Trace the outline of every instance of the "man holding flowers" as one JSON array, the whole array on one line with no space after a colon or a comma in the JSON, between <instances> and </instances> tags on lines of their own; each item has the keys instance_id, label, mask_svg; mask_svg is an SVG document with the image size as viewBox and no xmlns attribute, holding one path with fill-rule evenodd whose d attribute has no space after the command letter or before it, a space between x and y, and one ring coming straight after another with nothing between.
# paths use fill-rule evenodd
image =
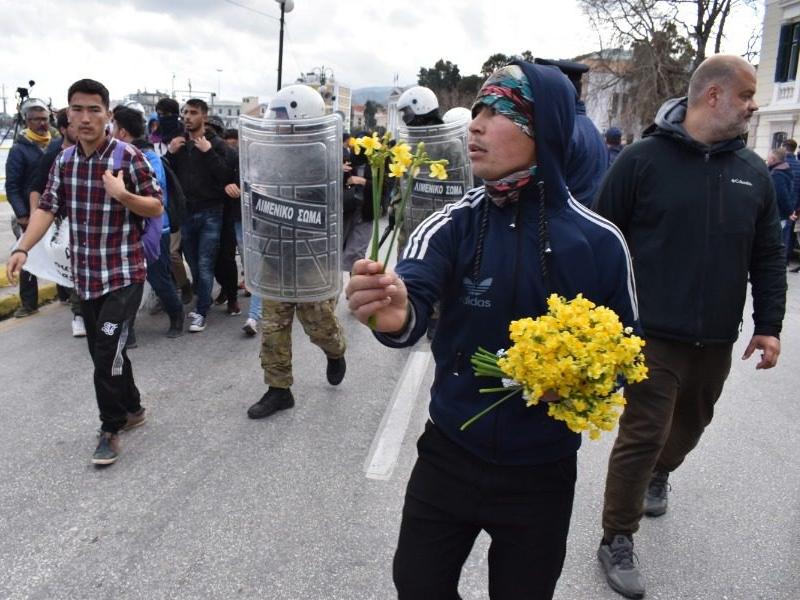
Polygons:
<instances>
[{"instance_id":1,"label":"man holding flowers","mask_svg":"<svg viewBox=\"0 0 800 600\"><path fill-rule=\"evenodd\" d=\"M481 347L493 352L509 347L509 323L515 319L544 315L551 292L567 298L583 297L614 310L625 326L635 326L638 319L631 265L624 241L615 227L575 202L565 186L563 172L574 122L575 91L558 69L518 61L497 71L483 85L474 105L468 145L474 173L487 183L427 218L412 234L394 273L375 260L357 261L346 292L351 310L360 321L371 324L379 341L390 347L410 347L425 333L434 303L441 302L440 328L431 346L437 366L430 404L431 419L418 443L419 456L409 481L394 564L394 579L400 599L456 598L461 569L481 529L493 538L488 555L490 598L551 599L563 564L576 478L576 452L582 439L562 422L549 417L544 402L528 408L523 400L505 402L462 431L463 423L495 402L497 395L479 393L481 389L501 381L473 374L469 358Z\"/></svg>"}]
</instances>

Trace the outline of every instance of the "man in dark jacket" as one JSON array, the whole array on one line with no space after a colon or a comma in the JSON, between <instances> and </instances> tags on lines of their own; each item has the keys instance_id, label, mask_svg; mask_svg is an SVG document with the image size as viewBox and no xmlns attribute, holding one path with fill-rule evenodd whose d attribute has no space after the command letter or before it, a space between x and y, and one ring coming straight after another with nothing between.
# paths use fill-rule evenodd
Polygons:
<instances>
[{"instance_id":1,"label":"man in dark jacket","mask_svg":"<svg viewBox=\"0 0 800 600\"><path fill-rule=\"evenodd\" d=\"M754 333L742 359L759 350L762 356L755 369L774 368L778 358L786 289L785 268L774 189L763 161L745 146L742 137L755 110L755 70L739 57L716 55L705 60L691 76L687 98L667 100L643 138L620 154L604 180L593 209L616 224L625 236L634 259L649 379L626 387L627 403L609 463L603 514L604 537L597 553L611 587L631 599L644 597L644 582L633 556L633 537L642 514L657 516L667 511L667 479L698 442L713 413L731 365L732 346L738 335L749 278L752 285Z\"/></svg>"},{"instance_id":2,"label":"man in dark jacket","mask_svg":"<svg viewBox=\"0 0 800 600\"><path fill-rule=\"evenodd\" d=\"M551 599L562 568L571 513L580 436L549 416L543 404L528 408L521 399L507 401L462 431L460 425L499 399L478 389L500 385L499 381L474 376L469 359L479 346L492 351L509 347L509 322L522 317L537 317L547 312L546 299L552 291L570 299L579 293L616 311L625 325L636 325L637 311L629 255L619 230L572 199L563 180L575 115L575 92L562 74L552 67L516 62L493 73L478 93L469 130L469 151L474 173L486 182L423 221L410 236L405 253L394 272L379 273L382 265L368 260L357 261L346 292L351 310L363 324L373 317L377 339L390 347L411 346L425 333L434 303L441 302L440 328L431 345L437 371L431 392L430 420L418 443L419 457L409 480L394 567L394 579L400 599L455 598L461 569L481 529L492 537L489 553L489 597Z\"/></svg>"},{"instance_id":3,"label":"man in dark jacket","mask_svg":"<svg viewBox=\"0 0 800 600\"><path fill-rule=\"evenodd\" d=\"M622 133L620 129L616 127L609 127L605 133L605 138L607 150L609 167L613 164L619 154L624 149L621 142L622 138Z\"/></svg>"},{"instance_id":4,"label":"man in dark jacket","mask_svg":"<svg viewBox=\"0 0 800 600\"><path fill-rule=\"evenodd\" d=\"M189 99L183 108L182 113L186 134L172 139L168 145L167 161L177 175L186 198L188 214L181 228L181 234L183 250L190 267L197 300L195 311L189 313L189 332L205 331L207 314L211 303L211 295L223 221L223 208L228 199L224 190L225 185L232 182L233 175L229 166L224 141L205 127L208 116L208 107L205 101L198 99Z\"/></svg>"},{"instance_id":5,"label":"man in dark jacket","mask_svg":"<svg viewBox=\"0 0 800 600\"><path fill-rule=\"evenodd\" d=\"M18 136L8 154L6 164L6 194L15 216L20 232L17 237L26 230L31 212L29 198L38 165L51 139L49 128L49 111L44 103L37 99L29 99L21 108L25 121L25 127ZM14 313L15 318L23 318L38 311L38 278L24 270L20 275L19 286L21 305Z\"/></svg>"},{"instance_id":6,"label":"man in dark jacket","mask_svg":"<svg viewBox=\"0 0 800 600\"><path fill-rule=\"evenodd\" d=\"M585 104L582 100L582 77L589 69L588 65L573 61L535 58L536 64L552 65L558 68L571 81L576 93L576 109L575 122L565 174L566 182L570 192L575 199L585 206L590 206L594 199L595 194L608 167L608 154L599 130L587 115Z\"/></svg>"},{"instance_id":7,"label":"man in dark jacket","mask_svg":"<svg viewBox=\"0 0 800 600\"><path fill-rule=\"evenodd\" d=\"M229 186L239 181L239 159L238 150L225 140L225 126L220 116L213 115L208 118L207 131L213 130L213 135L223 140L226 154L226 160L230 173L230 178L224 189L225 193L225 202L223 206L223 220L220 238L220 247L215 267L215 277L220 285L220 292L214 303L218 305L227 304L227 314L232 317L242 313L238 303L238 292L239 274L236 259L236 237L235 226L236 222L241 222L241 207L239 195L230 195Z\"/></svg>"},{"instance_id":8,"label":"man in dark jacket","mask_svg":"<svg viewBox=\"0 0 800 600\"><path fill-rule=\"evenodd\" d=\"M29 195L30 205L33 210L37 207L40 199L46 188L51 167L60 153L65 149L75 144L77 139L77 126L68 123L68 112L65 107L56 112L56 126L61 136L53 139L45 151L37 167ZM59 293L68 294L71 311L73 315L72 324L72 336L77 337L86 337L86 332L80 300L74 288L63 288L58 285Z\"/></svg>"},{"instance_id":9,"label":"man in dark jacket","mask_svg":"<svg viewBox=\"0 0 800 600\"><path fill-rule=\"evenodd\" d=\"M767 164L775 191L781 228L781 237L785 250L787 264L790 257L796 207L796 196L792 171L787 159L788 154L784 148L776 148L769 151L767 159Z\"/></svg>"},{"instance_id":10,"label":"man in dark jacket","mask_svg":"<svg viewBox=\"0 0 800 600\"><path fill-rule=\"evenodd\" d=\"M800 161L795 154L797 149L797 142L793 139L789 138L782 143L782 147L786 152L786 162L790 167L793 179L794 191L794 195L793 199L794 203L793 215L789 218L792 223L792 227L788 235L787 261L791 259L794 247L794 223L800 215ZM799 266L796 270L800 270Z\"/></svg>"}]
</instances>

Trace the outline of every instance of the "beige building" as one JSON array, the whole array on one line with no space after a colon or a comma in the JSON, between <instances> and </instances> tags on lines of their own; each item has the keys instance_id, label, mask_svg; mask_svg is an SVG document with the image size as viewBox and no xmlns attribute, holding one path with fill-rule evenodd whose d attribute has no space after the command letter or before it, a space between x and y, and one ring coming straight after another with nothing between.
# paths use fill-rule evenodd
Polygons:
<instances>
[{"instance_id":1,"label":"beige building","mask_svg":"<svg viewBox=\"0 0 800 600\"><path fill-rule=\"evenodd\" d=\"M337 81L332 70L328 68L323 67L314 69L300 76L296 82L305 84L317 90L322 96L325 102L326 110L328 114L336 113L340 115L343 121L344 131L350 131L351 127L350 121L352 97L352 91L350 87Z\"/></svg>"},{"instance_id":2,"label":"beige building","mask_svg":"<svg viewBox=\"0 0 800 600\"><path fill-rule=\"evenodd\" d=\"M624 79L631 56L630 50L612 49L602 52L597 52L576 57L572 60L588 65L590 69L582 78L582 98L586 107L587 115L597 128L602 132L613 126L619 128L623 134L623 139L632 140L639 137L643 128L642 124L634 121L632 113L628 108L629 96L627 92L628 84Z\"/></svg>"},{"instance_id":3,"label":"beige building","mask_svg":"<svg viewBox=\"0 0 800 600\"><path fill-rule=\"evenodd\" d=\"M770 149L778 146L786 138L800 139L800 82L798 78L798 60L800 56L800 0L766 0L758 74L756 100L760 108L752 119L748 145L764 158Z\"/></svg>"},{"instance_id":4,"label":"beige building","mask_svg":"<svg viewBox=\"0 0 800 600\"><path fill-rule=\"evenodd\" d=\"M356 104L352 106L351 127L351 133L357 133L365 131L367 128L364 114L365 104ZM380 106L375 114L376 129L387 129L388 117L386 109Z\"/></svg>"}]
</instances>

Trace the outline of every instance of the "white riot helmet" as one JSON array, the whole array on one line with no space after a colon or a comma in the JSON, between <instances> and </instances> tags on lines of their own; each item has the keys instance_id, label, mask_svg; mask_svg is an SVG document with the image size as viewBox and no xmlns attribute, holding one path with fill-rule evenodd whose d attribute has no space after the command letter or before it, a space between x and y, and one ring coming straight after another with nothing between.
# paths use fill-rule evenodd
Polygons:
<instances>
[{"instance_id":1,"label":"white riot helmet","mask_svg":"<svg viewBox=\"0 0 800 600\"><path fill-rule=\"evenodd\" d=\"M30 98L25 101L21 105L20 109L24 117L28 119L28 111L46 111L49 113L50 111L46 103L42 100L38 98Z\"/></svg>"},{"instance_id":2,"label":"white riot helmet","mask_svg":"<svg viewBox=\"0 0 800 600\"><path fill-rule=\"evenodd\" d=\"M471 111L464 107L454 107L449 110L443 115L442 119L444 123L452 123L466 121L471 121L472 117Z\"/></svg>"},{"instance_id":3,"label":"white riot helmet","mask_svg":"<svg viewBox=\"0 0 800 600\"><path fill-rule=\"evenodd\" d=\"M144 106L140 102L132 100L126 100L121 103L123 107L129 108L136 111L140 113L144 116L145 112Z\"/></svg>"},{"instance_id":4,"label":"white riot helmet","mask_svg":"<svg viewBox=\"0 0 800 600\"><path fill-rule=\"evenodd\" d=\"M270 102L266 116L269 119L286 119L293 120L320 117L325 114L325 105L322 96L315 90L309 86L302 84L295 84L283 88L277 92Z\"/></svg>"},{"instance_id":5,"label":"white riot helmet","mask_svg":"<svg viewBox=\"0 0 800 600\"><path fill-rule=\"evenodd\" d=\"M404 122L408 125L414 118L423 116L438 110L439 104L435 93L427 87L419 86L414 86L403 92L398 100L397 107Z\"/></svg>"},{"instance_id":6,"label":"white riot helmet","mask_svg":"<svg viewBox=\"0 0 800 600\"><path fill-rule=\"evenodd\" d=\"M144 107L140 102L133 100L124 100L121 104L121 106L135 111L139 113L142 117L142 121L146 128L147 124L147 120Z\"/></svg>"}]
</instances>

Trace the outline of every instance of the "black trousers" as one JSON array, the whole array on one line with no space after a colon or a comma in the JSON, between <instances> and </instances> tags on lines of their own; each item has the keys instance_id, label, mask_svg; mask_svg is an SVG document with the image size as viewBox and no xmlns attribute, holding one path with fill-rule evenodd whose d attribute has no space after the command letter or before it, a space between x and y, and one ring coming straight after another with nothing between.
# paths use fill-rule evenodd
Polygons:
<instances>
[{"instance_id":1,"label":"black trousers","mask_svg":"<svg viewBox=\"0 0 800 600\"><path fill-rule=\"evenodd\" d=\"M489 574L489 597L493 600L548 600L552 598L564 561L576 479L576 457L575 453L556 462L527 466L501 466L484 462L445 437L435 425L429 422L418 443L419 456L408 484L398 544L394 560L393 576L399 600L456 600L460 598L457 590L461 569L480 531L485 530L492 539L488 556Z\"/></svg>"},{"instance_id":2,"label":"black trousers","mask_svg":"<svg viewBox=\"0 0 800 600\"><path fill-rule=\"evenodd\" d=\"M103 431L115 433L126 423L127 413L137 412L141 407L139 392L135 384L130 360L125 349L130 323L137 311L143 294L143 284L136 283L114 291L95 299L80 301L87 334L86 338L94 366L94 383L97 402Z\"/></svg>"},{"instance_id":3,"label":"black trousers","mask_svg":"<svg viewBox=\"0 0 800 600\"><path fill-rule=\"evenodd\" d=\"M236 250L236 242L234 209L227 202L224 208L219 250L215 266L214 277L219 282L221 289L229 299L235 301L238 293L238 270L235 258Z\"/></svg>"},{"instance_id":4,"label":"black trousers","mask_svg":"<svg viewBox=\"0 0 800 600\"><path fill-rule=\"evenodd\" d=\"M20 300L22 307L32 310L38 309L38 282L37 277L22 269L19 275L19 290ZM15 221L12 225L17 240L27 229L27 225L21 225Z\"/></svg>"}]
</instances>

